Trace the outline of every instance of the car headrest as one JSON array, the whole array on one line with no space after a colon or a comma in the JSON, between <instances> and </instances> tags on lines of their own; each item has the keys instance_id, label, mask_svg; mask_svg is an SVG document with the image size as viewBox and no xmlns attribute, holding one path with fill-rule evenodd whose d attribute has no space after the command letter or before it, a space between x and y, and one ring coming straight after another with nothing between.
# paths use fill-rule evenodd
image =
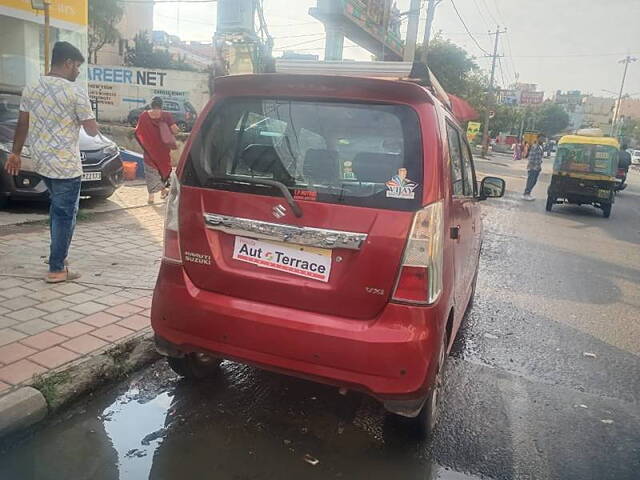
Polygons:
<instances>
[{"instance_id":1,"label":"car headrest","mask_svg":"<svg viewBox=\"0 0 640 480\"><path fill-rule=\"evenodd\" d=\"M353 171L358 181L363 182L380 183L384 183L390 180L392 176L396 174L401 165L401 158L399 154L389 154L369 152L360 152L354 157L353 164Z\"/></svg>"},{"instance_id":2,"label":"car headrest","mask_svg":"<svg viewBox=\"0 0 640 480\"><path fill-rule=\"evenodd\" d=\"M303 167L303 174L305 178L309 179L314 183L332 183L338 180L340 176L340 170L338 160L338 152L324 149L310 149L306 151Z\"/></svg>"},{"instance_id":3,"label":"car headrest","mask_svg":"<svg viewBox=\"0 0 640 480\"><path fill-rule=\"evenodd\" d=\"M284 166L275 148L271 145L251 144L244 149L241 155L241 159L245 166L250 169L253 173L260 175L267 175L272 174L274 179L283 183L289 184L293 181L293 177L289 173Z\"/></svg>"}]
</instances>

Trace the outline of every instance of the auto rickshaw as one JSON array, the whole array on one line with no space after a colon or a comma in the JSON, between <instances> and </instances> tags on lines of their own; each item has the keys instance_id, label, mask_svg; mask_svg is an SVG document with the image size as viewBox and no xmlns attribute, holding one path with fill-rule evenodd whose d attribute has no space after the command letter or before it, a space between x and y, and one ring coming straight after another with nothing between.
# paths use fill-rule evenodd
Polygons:
<instances>
[{"instance_id":1,"label":"auto rickshaw","mask_svg":"<svg viewBox=\"0 0 640 480\"><path fill-rule=\"evenodd\" d=\"M581 205L586 204L602 209L605 218L609 218L614 201L617 182L616 176L618 159L619 143L615 138L578 135L566 135L561 138L558 144L552 179L548 191L546 210L551 211L554 204L565 203Z\"/></svg>"}]
</instances>

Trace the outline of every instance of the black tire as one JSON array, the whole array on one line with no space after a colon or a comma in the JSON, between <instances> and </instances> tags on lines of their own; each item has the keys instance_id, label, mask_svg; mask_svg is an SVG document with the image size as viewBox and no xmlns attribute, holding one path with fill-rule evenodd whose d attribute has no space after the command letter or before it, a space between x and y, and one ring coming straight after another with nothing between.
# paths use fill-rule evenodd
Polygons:
<instances>
[{"instance_id":1,"label":"black tire","mask_svg":"<svg viewBox=\"0 0 640 480\"><path fill-rule=\"evenodd\" d=\"M0 210L8 209L10 203L10 199L9 196L4 195L0 194Z\"/></svg>"},{"instance_id":2,"label":"black tire","mask_svg":"<svg viewBox=\"0 0 640 480\"><path fill-rule=\"evenodd\" d=\"M601 208L602 208L604 218L609 218L611 214L612 206L612 204L603 204Z\"/></svg>"},{"instance_id":3,"label":"black tire","mask_svg":"<svg viewBox=\"0 0 640 480\"><path fill-rule=\"evenodd\" d=\"M446 339L442 347L440 354L438 369L433 385L426 399L423 407L418 416L411 420L411 424L413 432L418 439L423 440L430 439L433 435L438 419L438 403L442 389L444 366L446 359Z\"/></svg>"},{"instance_id":4,"label":"black tire","mask_svg":"<svg viewBox=\"0 0 640 480\"><path fill-rule=\"evenodd\" d=\"M201 380L211 376L217 372L221 363L221 359L196 353L191 353L179 358L175 357L167 357L167 361L170 367L174 372L183 377L190 380Z\"/></svg>"},{"instance_id":5,"label":"black tire","mask_svg":"<svg viewBox=\"0 0 640 480\"><path fill-rule=\"evenodd\" d=\"M555 203L556 199L548 195L546 203L546 210L547 212L551 212L552 210L552 208Z\"/></svg>"}]
</instances>

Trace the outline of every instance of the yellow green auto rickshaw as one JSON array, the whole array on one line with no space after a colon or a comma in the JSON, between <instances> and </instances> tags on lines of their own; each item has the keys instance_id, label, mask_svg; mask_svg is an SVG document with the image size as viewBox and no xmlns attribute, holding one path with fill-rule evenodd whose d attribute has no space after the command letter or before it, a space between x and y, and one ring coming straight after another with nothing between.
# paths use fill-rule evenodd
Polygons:
<instances>
[{"instance_id":1,"label":"yellow green auto rickshaw","mask_svg":"<svg viewBox=\"0 0 640 480\"><path fill-rule=\"evenodd\" d=\"M565 203L581 205L585 204L592 205L601 209L605 218L609 218L614 201L619 147L619 142L615 138L575 135L566 135L559 140L552 178L548 191L546 210L551 211L554 204Z\"/></svg>"}]
</instances>

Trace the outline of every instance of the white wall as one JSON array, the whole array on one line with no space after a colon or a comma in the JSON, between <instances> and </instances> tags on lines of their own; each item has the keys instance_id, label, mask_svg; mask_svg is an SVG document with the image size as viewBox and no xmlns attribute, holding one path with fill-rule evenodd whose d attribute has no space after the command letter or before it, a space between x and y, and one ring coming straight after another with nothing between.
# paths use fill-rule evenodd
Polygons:
<instances>
[{"instance_id":1,"label":"white wall","mask_svg":"<svg viewBox=\"0 0 640 480\"><path fill-rule=\"evenodd\" d=\"M130 111L148 104L154 96L159 96L165 99L189 100L199 113L209 100L208 81L208 75L204 73L116 66L90 65L88 73L89 77L89 96L98 101L98 115L100 121L125 122Z\"/></svg>"}]
</instances>

